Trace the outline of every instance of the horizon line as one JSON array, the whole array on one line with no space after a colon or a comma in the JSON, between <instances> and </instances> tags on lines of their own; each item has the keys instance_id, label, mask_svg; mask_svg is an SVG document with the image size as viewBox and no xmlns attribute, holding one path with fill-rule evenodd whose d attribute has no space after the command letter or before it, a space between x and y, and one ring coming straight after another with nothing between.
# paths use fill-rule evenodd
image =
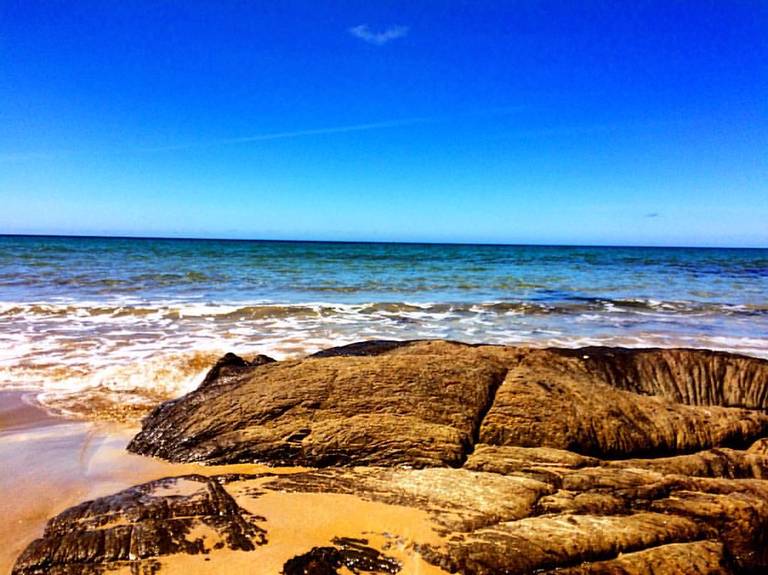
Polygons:
<instances>
[{"instance_id":1,"label":"horizon line","mask_svg":"<svg viewBox=\"0 0 768 575\"><path fill-rule=\"evenodd\" d=\"M242 238L178 236L110 235L92 234L19 233L0 233L0 238L10 237L25 238L97 239L120 240L198 241L225 242L280 243L353 244L412 245L496 247L532 247L603 248L676 249L718 249L741 250L768 250L768 246L727 246L705 245L670 245L571 243L496 242L442 241L390 240L333 240L309 239Z\"/></svg>"}]
</instances>

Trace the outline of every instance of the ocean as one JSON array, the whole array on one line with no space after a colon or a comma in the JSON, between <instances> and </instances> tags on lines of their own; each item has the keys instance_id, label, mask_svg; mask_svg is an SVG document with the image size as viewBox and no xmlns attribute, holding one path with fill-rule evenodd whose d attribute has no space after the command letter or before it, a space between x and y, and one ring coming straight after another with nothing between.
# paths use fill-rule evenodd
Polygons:
<instances>
[{"instance_id":1,"label":"ocean","mask_svg":"<svg viewBox=\"0 0 768 575\"><path fill-rule=\"evenodd\" d=\"M351 243L0 236L0 389L33 390L43 404L65 413L93 415L92 406L146 406L193 389L213 361L227 350L244 355L262 353L281 359L365 339L445 338L464 341L543 346L611 345L713 348L768 358L768 249L737 249L525 246Z\"/></svg>"}]
</instances>

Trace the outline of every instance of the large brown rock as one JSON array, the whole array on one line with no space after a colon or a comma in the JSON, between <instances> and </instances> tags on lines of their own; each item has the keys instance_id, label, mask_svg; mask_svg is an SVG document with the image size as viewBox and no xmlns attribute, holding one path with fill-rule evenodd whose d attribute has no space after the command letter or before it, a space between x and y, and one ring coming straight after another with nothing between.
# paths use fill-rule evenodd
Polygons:
<instances>
[{"instance_id":1,"label":"large brown rock","mask_svg":"<svg viewBox=\"0 0 768 575\"><path fill-rule=\"evenodd\" d=\"M246 369L222 383L209 382L183 398L162 405L145 419L142 432L130 443L129 450L177 461L202 461L208 463L227 463L261 461L282 465L364 465L459 466L472 447L483 416L507 370L498 362L485 360L465 345L417 343L418 356L402 356L395 352L371 356L333 356L269 363Z\"/></svg>"},{"instance_id":2,"label":"large brown rock","mask_svg":"<svg viewBox=\"0 0 768 575\"><path fill-rule=\"evenodd\" d=\"M307 359L257 364L228 359L237 366L225 376L209 375L201 388L178 400L161 405L144 422L143 429L128 449L173 460L224 463L259 461L283 465L407 465L418 467L462 464L478 442L495 445L567 449L581 454L608 457L689 452L721 446L744 446L767 433L768 418L763 405L768 399L768 362L720 352L689 350L631 350L600 348L570 350L475 346L446 342L383 342L361 343L327 350Z\"/></svg>"},{"instance_id":3,"label":"large brown rock","mask_svg":"<svg viewBox=\"0 0 768 575\"><path fill-rule=\"evenodd\" d=\"M618 389L562 363L557 355L534 353L525 358L524 363L510 370L497 392L495 399L481 426L479 440L488 444L532 447L544 446L571 450L586 454L617 457L648 453L667 454L692 451L723 445L742 445L766 433L768 429L768 415L763 411L730 407L686 405L661 396L646 395Z\"/></svg>"}]
</instances>

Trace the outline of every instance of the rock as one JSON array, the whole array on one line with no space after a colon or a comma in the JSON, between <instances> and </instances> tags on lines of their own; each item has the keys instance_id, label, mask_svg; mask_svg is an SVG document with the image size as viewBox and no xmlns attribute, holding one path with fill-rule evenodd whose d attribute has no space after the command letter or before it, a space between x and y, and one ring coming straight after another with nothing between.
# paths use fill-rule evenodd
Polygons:
<instances>
[{"instance_id":1,"label":"rock","mask_svg":"<svg viewBox=\"0 0 768 575\"><path fill-rule=\"evenodd\" d=\"M569 450L594 456L623 457L652 453L656 455L695 451L716 446L743 446L768 432L768 415L763 411L730 407L690 405L676 402L664 395L647 395L612 386L619 380L615 366L598 372L593 366L598 360L590 349L578 358L558 351L530 351L514 368L510 369L481 425L479 441L486 444L534 447L543 446ZM698 373L706 373L704 366L720 369L719 363L706 363L693 351L679 357L686 359ZM768 370L751 368L747 372L761 376L751 381L753 387L768 391ZM736 381L742 392L752 395L739 371L722 372ZM662 352L641 351L645 364L650 362L649 354L664 364ZM766 361L750 360L758 366L764 368ZM727 382L719 382L720 389L729 389ZM632 353L626 349L621 357ZM694 390L696 381L689 381Z\"/></svg>"},{"instance_id":2,"label":"rock","mask_svg":"<svg viewBox=\"0 0 768 575\"><path fill-rule=\"evenodd\" d=\"M579 349L562 349L555 352L563 357L575 358L582 369L592 377L614 387L644 394L661 396L676 402L688 405L738 407L763 410L768 409L768 362L750 357L718 351L695 349L633 349L602 347L588 347Z\"/></svg>"},{"instance_id":3,"label":"rock","mask_svg":"<svg viewBox=\"0 0 768 575\"><path fill-rule=\"evenodd\" d=\"M129 445L129 450L177 461L203 461L209 464L262 461L280 465L361 465L460 466L472 445L483 415L506 371L503 366L464 352L472 348L454 345L456 353L425 353L416 360L387 353L375 356L341 356L277 362L247 369L231 377L224 386L211 382L180 399L162 405L145 418L143 429Z\"/></svg>"},{"instance_id":4,"label":"rock","mask_svg":"<svg viewBox=\"0 0 768 575\"><path fill-rule=\"evenodd\" d=\"M215 363L213 367L209 370L199 388L203 388L215 385L222 385L232 380L238 375L253 368L275 362L276 360L268 356L259 354L249 361L246 360L232 353L227 353Z\"/></svg>"},{"instance_id":5,"label":"rock","mask_svg":"<svg viewBox=\"0 0 768 575\"><path fill-rule=\"evenodd\" d=\"M768 455L768 438L763 438L758 440L749 448L749 452L757 454Z\"/></svg>"},{"instance_id":6,"label":"rock","mask_svg":"<svg viewBox=\"0 0 768 575\"><path fill-rule=\"evenodd\" d=\"M301 360L250 364L233 356L223 358L196 392L157 407L131 444L131 450L175 460L210 463L257 462L315 467L288 472L167 478L78 506L51 520L42 538L30 545L17 562L12 575L94 573L117 567L160 574L178 564L180 572L208 558L225 574L237 549L258 563L270 536L270 514L288 507L294 497L319 497L327 506L306 505L298 522L320 513L323 522L346 530L350 520L341 501L381 506L403 518L396 529L375 528L351 536L348 530L309 545L279 563L284 573L408 573L402 549L429 561L439 572L469 575L555 573L577 574L768 573L768 473L768 361L697 350L535 349L423 341L382 342L347 345ZM413 528L413 512L429 519L429 534Z\"/></svg>"},{"instance_id":7,"label":"rock","mask_svg":"<svg viewBox=\"0 0 768 575\"><path fill-rule=\"evenodd\" d=\"M444 534L455 532L467 532L503 521L519 520L536 513L536 506L542 497L556 491L553 486L530 476L506 476L490 473L473 472L462 469L435 468L415 470L371 468L356 468L348 473L335 469L325 469L296 474L282 475L273 479L270 488L286 492L325 492L354 495L370 500L388 504L422 509L430 514L437 530Z\"/></svg>"},{"instance_id":8,"label":"rock","mask_svg":"<svg viewBox=\"0 0 768 575\"><path fill-rule=\"evenodd\" d=\"M333 547L315 547L307 553L288 560L283 567L283 575L337 575L340 568L345 568L355 574L366 573L373 573L382 575L399 573L401 569L400 563L376 550L367 546L368 541L364 539L360 540L348 538L333 538Z\"/></svg>"},{"instance_id":9,"label":"rock","mask_svg":"<svg viewBox=\"0 0 768 575\"><path fill-rule=\"evenodd\" d=\"M416 467L461 465L478 443L500 446L544 447L568 450L588 456L621 457L687 453L715 447L740 447L768 433L768 415L763 407L768 397L768 361L729 354L694 350L629 350L601 348L574 350L473 346L451 342L429 341L403 342L375 341L334 348L305 359L253 365L228 355L213 368L200 388L180 399L161 405L145 419L141 433L130 443L129 450L177 461L202 461L207 463L264 462L279 465L406 465Z\"/></svg>"},{"instance_id":10,"label":"rock","mask_svg":"<svg viewBox=\"0 0 768 575\"><path fill-rule=\"evenodd\" d=\"M545 469L549 467L574 469L599 465L602 461L596 458L580 455L569 451L544 447L536 448L508 446L493 446L485 444L478 444L463 467L479 471L487 471L508 475L514 472L529 471L533 469Z\"/></svg>"},{"instance_id":11,"label":"rock","mask_svg":"<svg viewBox=\"0 0 768 575\"><path fill-rule=\"evenodd\" d=\"M120 567L137 572L149 567L162 574L184 555L186 570L209 559L221 574L236 565L232 550L250 553L256 566L271 536L269 515L297 494L340 495L428 513L441 536L440 543L424 540L405 518L398 533L370 533L417 553L447 573L479 574L529 574L566 569L566 573L646 573L652 567L654 573L758 573L768 568L768 481L750 479L694 478L612 466L610 462L573 468L574 454L565 453L559 468L551 452L546 458L551 474L546 482L533 470L510 475L446 468L413 470L385 468L328 468L285 474L233 474L210 477L186 476L156 481L75 507L50 521L43 538L29 546L15 566L13 575L81 573L99 573ZM331 538L326 545L313 545L284 563L283 573L399 573L403 562L391 556L385 547L345 536ZM320 514L343 531L350 520L339 510L308 505L303 514ZM279 498L264 508L265 497Z\"/></svg>"},{"instance_id":12,"label":"rock","mask_svg":"<svg viewBox=\"0 0 768 575\"><path fill-rule=\"evenodd\" d=\"M669 474L677 474L702 477L719 477L733 479L756 478L767 478L766 472L768 468L768 454L724 448L717 448L692 454L672 457L662 457L650 459L629 459L610 462L611 467L631 467Z\"/></svg>"},{"instance_id":13,"label":"rock","mask_svg":"<svg viewBox=\"0 0 768 575\"><path fill-rule=\"evenodd\" d=\"M415 341L381 340L369 340L326 349L312 354L311 357L320 358L318 357L365 356L376 356L417 342Z\"/></svg>"},{"instance_id":14,"label":"rock","mask_svg":"<svg viewBox=\"0 0 768 575\"><path fill-rule=\"evenodd\" d=\"M712 536L712 531L705 526L685 518L653 513L639 513L630 515L610 516L570 515L528 518L513 522L505 522L472 532L471 537L449 542L447 550L437 551L432 557L440 565L451 572L485 575L504 573L509 575L535 573L576 563L593 561L616 556L620 553L645 549L676 542L689 542Z\"/></svg>"},{"instance_id":15,"label":"rock","mask_svg":"<svg viewBox=\"0 0 768 575\"><path fill-rule=\"evenodd\" d=\"M654 502L652 507L666 514L687 517L716 530L718 539L723 542L730 556L740 571L756 573L765 572L768 568L768 495L763 485L759 485L753 490L743 490L727 493L711 493L684 490L676 491L667 498Z\"/></svg>"},{"instance_id":16,"label":"rock","mask_svg":"<svg viewBox=\"0 0 768 575\"><path fill-rule=\"evenodd\" d=\"M12 574L37 574L60 575L74 573L73 567L82 566L90 572L96 573L129 565L154 565L158 558L175 554L206 555L218 549L250 551L266 543L265 530L259 525L263 519L240 508L224 487L227 478L207 478L196 474L182 477L163 479L134 487L109 497L85 502L64 512L49 522L42 537L31 544L17 560Z\"/></svg>"},{"instance_id":17,"label":"rock","mask_svg":"<svg viewBox=\"0 0 768 575\"><path fill-rule=\"evenodd\" d=\"M640 575L668 573L673 574L682 573L704 575L728 575L734 572L721 544L714 541L697 541L689 543L676 543L664 545L641 551L627 553L611 560L584 563L574 567L559 568L555 570L542 572L547 575Z\"/></svg>"},{"instance_id":18,"label":"rock","mask_svg":"<svg viewBox=\"0 0 768 575\"><path fill-rule=\"evenodd\" d=\"M696 477L652 471L654 459L629 462L582 460L575 454L563 451L561 465L557 465L556 452L531 449L531 465L510 475L451 469L395 470L357 468L347 472L336 469L319 470L275 478L270 487L288 492L307 490L350 494L369 499L428 510L447 542L442 546L416 545L420 552L447 571L469 574L530 573L582 564L588 573L617 572L631 560L634 567L626 572L643 573L642 565L655 565L654 573L677 573L702 542L707 552L692 561L702 573L759 572L768 567L768 480ZM499 453L499 469L509 463L503 448L483 450L482 461L490 461ZM679 456L680 469L688 468L691 455ZM669 458L661 468L675 471L675 458ZM526 459L522 449L515 454L518 461ZM478 460L468 459L466 466L471 467ZM763 472L768 471L768 462L762 462Z\"/></svg>"}]
</instances>

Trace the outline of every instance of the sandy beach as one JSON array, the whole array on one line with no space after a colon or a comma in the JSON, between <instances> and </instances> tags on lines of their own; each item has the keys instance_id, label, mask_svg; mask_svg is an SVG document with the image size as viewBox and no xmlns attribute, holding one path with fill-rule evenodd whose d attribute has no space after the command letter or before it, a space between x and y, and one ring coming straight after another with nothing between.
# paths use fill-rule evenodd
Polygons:
<instances>
[{"instance_id":1,"label":"sandy beach","mask_svg":"<svg viewBox=\"0 0 768 575\"><path fill-rule=\"evenodd\" d=\"M0 530L0 574L9 573L18 555L31 542L42 535L46 522L69 507L84 501L112 494L132 486L160 478L190 474L212 475L226 473L299 473L303 468L270 468L260 465L205 466L190 464L175 464L126 452L125 446L137 430L136 426L71 420L51 415L36 405L29 392L0 392L0 459L4 470L0 478L0 512L5 520ZM259 561L265 573L278 573L286 560L316 545L324 545L337 536L360 537L372 530L406 534L433 543L439 541L426 514L409 508L364 501L352 496L324 494L273 494L259 501L256 510L270 524L270 543L260 552ZM234 571L253 562L249 554L228 553L217 557L217 561L210 564L185 558L163 565L166 573L219 573L223 564ZM394 550L391 554L401 560L407 573L440 574L441 570L428 564L411 552Z\"/></svg>"}]
</instances>

